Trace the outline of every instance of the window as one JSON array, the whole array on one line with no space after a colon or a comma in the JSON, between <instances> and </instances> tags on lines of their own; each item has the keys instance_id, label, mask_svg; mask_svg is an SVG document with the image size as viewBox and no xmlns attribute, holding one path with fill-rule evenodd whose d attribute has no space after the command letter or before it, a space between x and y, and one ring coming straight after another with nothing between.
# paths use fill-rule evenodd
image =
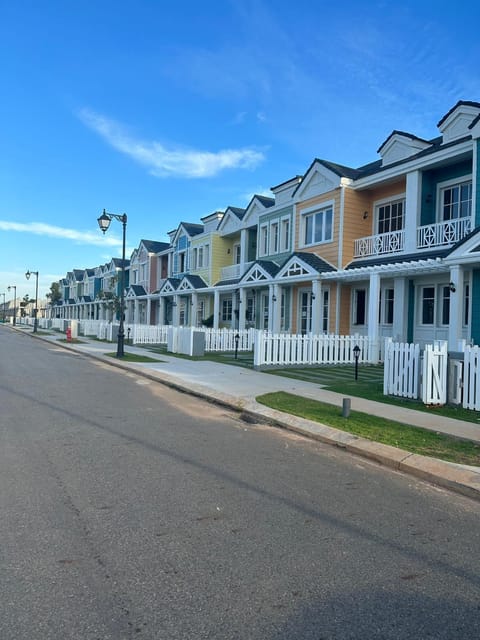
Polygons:
<instances>
[{"instance_id":1,"label":"window","mask_svg":"<svg viewBox=\"0 0 480 640\"><path fill-rule=\"evenodd\" d=\"M199 249L195 248L193 250L192 268L195 269L197 268L198 260L198 250Z\"/></svg>"},{"instance_id":2,"label":"window","mask_svg":"<svg viewBox=\"0 0 480 640\"><path fill-rule=\"evenodd\" d=\"M241 248L240 244L236 244L233 248L234 264L240 264L241 262Z\"/></svg>"},{"instance_id":3,"label":"window","mask_svg":"<svg viewBox=\"0 0 480 640\"><path fill-rule=\"evenodd\" d=\"M449 220L467 217L471 216L472 194L472 185L471 181L466 181L461 183L450 186L441 190L440 200L442 209L442 220L446 221Z\"/></svg>"},{"instance_id":4,"label":"window","mask_svg":"<svg viewBox=\"0 0 480 640\"><path fill-rule=\"evenodd\" d=\"M304 215L304 244L307 245L333 241L333 206L326 207L328 208Z\"/></svg>"},{"instance_id":5,"label":"window","mask_svg":"<svg viewBox=\"0 0 480 640\"><path fill-rule=\"evenodd\" d=\"M403 230L404 226L404 199L398 200L383 204L377 207L377 233L380 234Z\"/></svg>"},{"instance_id":6,"label":"window","mask_svg":"<svg viewBox=\"0 0 480 640\"><path fill-rule=\"evenodd\" d=\"M222 301L222 321L227 322L232 320L232 300L230 299L226 299Z\"/></svg>"},{"instance_id":7,"label":"window","mask_svg":"<svg viewBox=\"0 0 480 640\"><path fill-rule=\"evenodd\" d=\"M422 318L421 323L424 325L433 325L434 323L435 294L435 287L422 287L422 299L421 306Z\"/></svg>"},{"instance_id":8,"label":"window","mask_svg":"<svg viewBox=\"0 0 480 640\"><path fill-rule=\"evenodd\" d=\"M329 290L324 290L322 293L323 298L322 303L322 332L327 333L328 332L329 322Z\"/></svg>"},{"instance_id":9,"label":"window","mask_svg":"<svg viewBox=\"0 0 480 640\"><path fill-rule=\"evenodd\" d=\"M205 268L209 267L210 246L209 244L205 244L204 246L203 259L203 267Z\"/></svg>"},{"instance_id":10,"label":"window","mask_svg":"<svg viewBox=\"0 0 480 640\"><path fill-rule=\"evenodd\" d=\"M464 287L464 311L463 315L464 317L463 322L464 326L468 326L469 322L469 318L470 296L470 289L469 284L465 284Z\"/></svg>"},{"instance_id":11,"label":"window","mask_svg":"<svg viewBox=\"0 0 480 640\"><path fill-rule=\"evenodd\" d=\"M450 314L450 286L443 286L441 292L442 290L441 309L441 325L448 325L450 320L449 316Z\"/></svg>"},{"instance_id":12,"label":"window","mask_svg":"<svg viewBox=\"0 0 480 640\"><path fill-rule=\"evenodd\" d=\"M353 320L353 325L364 325L366 318L366 290L361 289L359 290L354 290Z\"/></svg>"},{"instance_id":13,"label":"window","mask_svg":"<svg viewBox=\"0 0 480 640\"><path fill-rule=\"evenodd\" d=\"M389 288L384 290L384 316L383 320L384 324L393 324L394 300L394 289Z\"/></svg>"},{"instance_id":14,"label":"window","mask_svg":"<svg viewBox=\"0 0 480 640\"><path fill-rule=\"evenodd\" d=\"M280 251L288 251L290 247L290 219L284 219L281 223Z\"/></svg>"},{"instance_id":15,"label":"window","mask_svg":"<svg viewBox=\"0 0 480 640\"><path fill-rule=\"evenodd\" d=\"M260 255L262 256L267 255L268 251L268 227L265 225L260 228Z\"/></svg>"},{"instance_id":16,"label":"window","mask_svg":"<svg viewBox=\"0 0 480 640\"><path fill-rule=\"evenodd\" d=\"M273 254L278 253L279 247L279 227L278 222L270 224L270 253Z\"/></svg>"},{"instance_id":17,"label":"window","mask_svg":"<svg viewBox=\"0 0 480 640\"><path fill-rule=\"evenodd\" d=\"M199 247L198 250L198 268L202 268L204 266L203 261L203 253L204 249L203 247Z\"/></svg>"}]
</instances>

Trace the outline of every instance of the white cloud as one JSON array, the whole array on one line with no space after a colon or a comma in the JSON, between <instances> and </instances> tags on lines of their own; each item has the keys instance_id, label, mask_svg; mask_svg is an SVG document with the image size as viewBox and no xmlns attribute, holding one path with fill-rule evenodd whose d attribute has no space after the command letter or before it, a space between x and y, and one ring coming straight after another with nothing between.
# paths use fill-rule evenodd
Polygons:
<instances>
[{"instance_id":1,"label":"white cloud","mask_svg":"<svg viewBox=\"0 0 480 640\"><path fill-rule=\"evenodd\" d=\"M71 240L79 244L83 244L103 246L107 245L112 246L120 246L122 242L120 239L112 235L108 236L103 236L100 231L97 233L73 230L42 223L17 223L0 220L0 230L18 232Z\"/></svg>"},{"instance_id":2,"label":"white cloud","mask_svg":"<svg viewBox=\"0 0 480 640\"><path fill-rule=\"evenodd\" d=\"M114 121L87 109L83 109L78 114L83 123L96 132L115 149L131 157L136 161L149 168L151 174L159 177L174 176L193 178L213 177L225 169L253 169L266 158L262 152L252 148L228 149L212 152L178 147L174 148L168 148L156 141L141 141L128 134L122 126Z\"/></svg>"}]
</instances>

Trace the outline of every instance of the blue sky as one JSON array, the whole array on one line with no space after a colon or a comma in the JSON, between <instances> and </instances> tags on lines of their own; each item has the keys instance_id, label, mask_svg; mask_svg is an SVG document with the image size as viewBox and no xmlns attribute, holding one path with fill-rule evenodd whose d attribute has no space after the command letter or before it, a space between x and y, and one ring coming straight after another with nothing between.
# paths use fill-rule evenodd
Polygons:
<instances>
[{"instance_id":1,"label":"blue sky","mask_svg":"<svg viewBox=\"0 0 480 640\"><path fill-rule=\"evenodd\" d=\"M469 3L432 2L419 0L339 3L305 0L216 0L169 2L161 0L61 0L17 0L0 6L0 150L0 293L16 284L18 296L34 295L34 282L25 280L25 270L39 270L39 296L70 269L93 267L121 254L121 225L114 222L104 237L95 222L102 210L128 214L127 248L134 249L142 238L161 240L181 221L200 222L200 218L230 205L246 206L250 197L305 171L315 156L355 167L377 159L376 149L395 128L429 139L439 134L435 124L459 99L480 101L480 42L477 31L480 10Z\"/></svg>"}]
</instances>

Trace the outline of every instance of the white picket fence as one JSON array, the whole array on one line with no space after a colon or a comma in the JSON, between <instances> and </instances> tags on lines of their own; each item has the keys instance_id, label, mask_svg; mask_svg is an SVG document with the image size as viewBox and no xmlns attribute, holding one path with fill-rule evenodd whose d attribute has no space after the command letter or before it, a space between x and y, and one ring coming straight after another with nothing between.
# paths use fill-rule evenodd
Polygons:
<instances>
[{"instance_id":1,"label":"white picket fence","mask_svg":"<svg viewBox=\"0 0 480 640\"><path fill-rule=\"evenodd\" d=\"M385 346L384 373L384 394L416 399L420 396L424 404L431 405L438 405L445 404L447 400L447 373L448 355L447 342L437 341L430 345L425 346L422 359L418 344L393 343L392 339L387 339Z\"/></svg>"},{"instance_id":2,"label":"white picket fence","mask_svg":"<svg viewBox=\"0 0 480 640\"><path fill-rule=\"evenodd\" d=\"M224 328L222 329L216 329L204 328L205 334L205 352L235 351L236 347L239 352L253 351L256 334L256 329L236 330Z\"/></svg>"},{"instance_id":3,"label":"white picket fence","mask_svg":"<svg viewBox=\"0 0 480 640\"><path fill-rule=\"evenodd\" d=\"M419 374L420 348L418 344L398 343L393 343L392 339L387 339L385 344L384 361L384 384L383 391L384 395L391 395L405 397L415 399L419 397Z\"/></svg>"},{"instance_id":4,"label":"white picket fence","mask_svg":"<svg viewBox=\"0 0 480 640\"><path fill-rule=\"evenodd\" d=\"M335 364L355 363L354 347L358 346L360 350L358 359L359 363L378 363L378 344L365 336L348 336L313 334L300 335L294 334L275 334L257 331L254 350L254 367L281 366Z\"/></svg>"},{"instance_id":5,"label":"white picket fence","mask_svg":"<svg viewBox=\"0 0 480 640\"><path fill-rule=\"evenodd\" d=\"M462 379L462 387L463 395L462 404L464 408L474 410L480 410L480 346L466 346L464 350L464 355Z\"/></svg>"}]
</instances>

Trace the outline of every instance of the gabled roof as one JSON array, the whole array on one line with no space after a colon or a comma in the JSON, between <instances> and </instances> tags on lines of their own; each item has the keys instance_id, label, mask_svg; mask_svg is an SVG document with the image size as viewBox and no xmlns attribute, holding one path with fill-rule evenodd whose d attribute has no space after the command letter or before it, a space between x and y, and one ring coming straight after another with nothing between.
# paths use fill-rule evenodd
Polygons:
<instances>
[{"instance_id":1,"label":"gabled roof","mask_svg":"<svg viewBox=\"0 0 480 640\"><path fill-rule=\"evenodd\" d=\"M230 210L235 216L241 220L242 220L245 214L246 210L247 209L240 208L238 207L228 206L226 210L226 214Z\"/></svg>"},{"instance_id":2,"label":"gabled roof","mask_svg":"<svg viewBox=\"0 0 480 640\"><path fill-rule=\"evenodd\" d=\"M332 271L336 271L335 267L330 264L315 254L308 252L293 252L289 257L283 264L283 266L293 257L297 257L320 273Z\"/></svg>"},{"instance_id":3,"label":"gabled roof","mask_svg":"<svg viewBox=\"0 0 480 640\"><path fill-rule=\"evenodd\" d=\"M183 227L188 234L188 235L192 237L199 234L203 232L204 228L203 224L198 224L182 222L181 221L180 226L184 226Z\"/></svg>"},{"instance_id":4,"label":"gabled roof","mask_svg":"<svg viewBox=\"0 0 480 640\"><path fill-rule=\"evenodd\" d=\"M275 205L275 199L267 196L259 195L256 194L254 197L255 198L266 208L267 208L271 207Z\"/></svg>"},{"instance_id":5,"label":"gabled roof","mask_svg":"<svg viewBox=\"0 0 480 640\"><path fill-rule=\"evenodd\" d=\"M130 260L127 259L126 258L124 262L122 259L118 258L112 258L111 263L116 268L121 269L124 264L125 268L127 268L130 264Z\"/></svg>"},{"instance_id":6,"label":"gabled roof","mask_svg":"<svg viewBox=\"0 0 480 640\"><path fill-rule=\"evenodd\" d=\"M441 126L445 120L447 120L450 115L460 106L466 106L470 107L479 108L480 110L480 104L479 102L459 100L441 119L437 124L437 127L441 127Z\"/></svg>"},{"instance_id":7,"label":"gabled roof","mask_svg":"<svg viewBox=\"0 0 480 640\"><path fill-rule=\"evenodd\" d=\"M408 138L414 141L418 141L427 144L431 144L430 142L415 135L410 133L398 130L393 130L392 132L380 146L377 151L377 153L380 153L382 149L388 142L392 137L397 136Z\"/></svg>"},{"instance_id":8,"label":"gabled roof","mask_svg":"<svg viewBox=\"0 0 480 640\"><path fill-rule=\"evenodd\" d=\"M146 249L149 253L158 253L163 251L169 248L169 243L143 239L140 242Z\"/></svg>"},{"instance_id":9,"label":"gabled roof","mask_svg":"<svg viewBox=\"0 0 480 640\"><path fill-rule=\"evenodd\" d=\"M163 284L160 288L160 294L164 289L176 291L182 279L169 277L165 280Z\"/></svg>"},{"instance_id":10,"label":"gabled roof","mask_svg":"<svg viewBox=\"0 0 480 640\"><path fill-rule=\"evenodd\" d=\"M147 293L143 286L134 284L133 284L129 286L128 290L133 292L136 297L143 296L147 295Z\"/></svg>"},{"instance_id":11,"label":"gabled roof","mask_svg":"<svg viewBox=\"0 0 480 640\"><path fill-rule=\"evenodd\" d=\"M187 274L181 280L178 286L178 290L187 289L192 289L194 290L206 288L208 286L205 282L201 277L197 275Z\"/></svg>"}]
</instances>

